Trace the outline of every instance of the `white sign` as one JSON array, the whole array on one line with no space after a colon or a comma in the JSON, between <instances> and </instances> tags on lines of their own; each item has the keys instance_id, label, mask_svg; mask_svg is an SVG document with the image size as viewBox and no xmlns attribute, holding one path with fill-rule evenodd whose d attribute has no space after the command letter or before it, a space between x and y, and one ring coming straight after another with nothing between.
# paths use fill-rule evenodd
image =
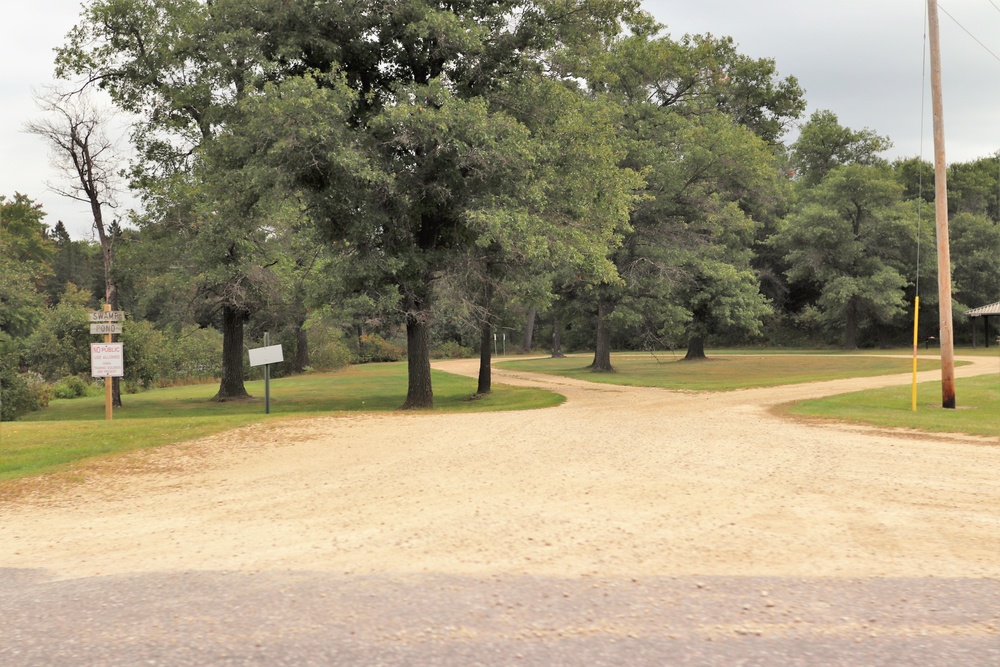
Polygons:
<instances>
[{"instance_id":1,"label":"white sign","mask_svg":"<svg viewBox=\"0 0 1000 667\"><path fill-rule=\"evenodd\" d=\"M118 323L92 323L90 326L90 334L121 334L123 330L122 324Z\"/></svg>"},{"instance_id":2,"label":"white sign","mask_svg":"<svg viewBox=\"0 0 1000 667\"><path fill-rule=\"evenodd\" d=\"M250 366L257 366L283 362L282 346L278 345L264 347L247 350L249 351Z\"/></svg>"},{"instance_id":3,"label":"white sign","mask_svg":"<svg viewBox=\"0 0 1000 667\"><path fill-rule=\"evenodd\" d=\"M89 322L121 322L125 320L125 311L105 311L89 311Z\"/></svg>"},{"instance_id":4,"label":"white sign","mask_svg":"<svg viewBox=\"0 0 1000 667\"><path fill-rule=\"evenodd\" d=\"M92 377L124 377L123 343L92 343L91 348Z\"/></svg>"}]
</instances>

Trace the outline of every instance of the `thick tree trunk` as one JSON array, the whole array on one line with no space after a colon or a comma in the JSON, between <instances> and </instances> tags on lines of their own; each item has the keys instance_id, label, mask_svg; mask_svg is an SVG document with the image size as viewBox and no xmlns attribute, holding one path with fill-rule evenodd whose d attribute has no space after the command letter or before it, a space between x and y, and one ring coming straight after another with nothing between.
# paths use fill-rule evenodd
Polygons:
<instances>
[{"instance_id":1,"label":"thick tree trunk","mask_svg":"<svg viewBox=\"0 0 1000 667\"><path fill-rule=\"evenodd\" d=\"M859 321L858 310L858 306L856 298L852 297L847 306L845 316L845 349L850 350L857 349Z\"/></svg>"},{"instance_id":2,"label":"thick tree trunk","mask_svg":"<svg viewBox=\"0 0 1000 667\"><path fill-rule=\"evenodd\" d=\"M610 330L608 326L607 319L611 312L610 304L604 299L599 299L598 303L596 348L594 360L590 367L592 372L614 372L610 359Z\"/></svg>"},{"instance_id":3,"label":"thick tree trunk","mask_svg":"<svg viewBox=\"0 0 1000 667\"><path fill-rule=\"evenodd\" d=\"M433 397L430 368L430 358L429 345L430 335L429 314L425 309L407 314L406 325L407 339L408 388L406 400L400 409L428 409L433 407Z\"/></svg>"},{"instance_id":4,"label":"thick tree trunk","mask_svg":"<svg viewBox=\"0 0 1000 667\"><path fill-rule=\"evenodd\" d=\"M219 390L213 400L222 401L250 398L245 388L243 372L243 332L246 315L229 305L223 307L223 327L222 376Z\"/></svg>"},{"instance_id":5,"label":"thick tree trunk","mask_svg":"<svg viewBox=\"0 0 1000 667\"><path fill-rule=\"evenodd\" d=\"M522 349L524 353L531 353L532 349L534 331L537 313L537 308L530 308L527 314L526 328L525 333L524 344Z\"/></svg>"},{"instance_id":6,"label":"thick tree trunk","mask_svg":"<svg viewBox=\"0 0 1000 667\"><path fill-rule=\"evenodd\" d=\"M565 356L561 349L561 338L562 326L558 317L554 317L553 322L552 344L551 355L552 358L563 358Z\"/></svg>"},{"instance_id":7,"label":"thick tree trunk","mask_svg":"<svg viewBox=\"0 0 1000 667\"><path fill-rule=\"evenodd\" d=\"M684 358L685 361L700 360L706 360L705 348L704 350L705 337L701 335L693 335L689 338L687 352Z\"/></svg>"},{"instance_id":8,"label":"thick tree trunk","mask_svg":"<svg viewBox=\"0 0 1000 667\"><path fill-rule=\"evenodd\" d=\"M488 321L481 324L480 355L480 362L478 379L477 394L487 394L491 392L491 387L492 329L491 325Z\"/></svg>"}]
</instances>

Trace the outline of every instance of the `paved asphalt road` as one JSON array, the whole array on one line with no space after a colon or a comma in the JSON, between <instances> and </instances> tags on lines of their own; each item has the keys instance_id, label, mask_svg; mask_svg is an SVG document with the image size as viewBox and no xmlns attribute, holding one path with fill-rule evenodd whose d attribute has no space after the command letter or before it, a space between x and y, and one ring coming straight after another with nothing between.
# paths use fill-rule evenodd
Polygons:
<instances>
[{"instance_id":1,"label":"paved asphalt road","mask_svg":"<svg viewBox=\"0 0 1000 667\"><path fill-rule=\"evenodd\" d=\"M453 665L462 667L516 665L543 667L620 665L637 666L850 666L993 667L1000 665L1000 581L978 579L807 579L751 577L595 578L412 576L353 576L295 571L246 573L192 572L142 574L55 580L38 571L0 569L0 666L112 666L125 665L398 666Z\"/></svg>"}]
</instances>

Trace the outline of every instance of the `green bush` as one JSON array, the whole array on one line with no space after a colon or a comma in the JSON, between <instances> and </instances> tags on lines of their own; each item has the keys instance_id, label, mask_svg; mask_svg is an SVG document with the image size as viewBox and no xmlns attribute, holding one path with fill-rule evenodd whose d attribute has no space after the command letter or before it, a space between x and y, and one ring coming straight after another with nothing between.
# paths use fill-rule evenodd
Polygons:
<instances>
[{"instance_id":1,"label":"green bush","mask_svg":"<svg viewBox=\"0 0 1000 667\"><path fill-rule=\"evenodd\" d=\"M89 393L90 384L80 376L66 376L51 386L50 390L52 398L65 399L71 399L85 396Z\"/></svg>"},{"instance_id":2,"label":"green bush","mask_svg":"<svg viewBox=\"0 0 1000 667\"><path fill-rule=\"evenodd\" d=\"M200 328L195 325L186 327L176 334L165 334L165 344L169 352L163 359L170 365L169 369L161 374L160 383L194 380L205 380L221 377L222 333L212 328Z\"/></svg>"},{"instance_id":3,"label":"green bush","mask_svg":"<svg viewBox=\"0 0 1000 667\"><path fill-rule=\"evenodd\" d=\"M309 357L309 367L314 370L324 371L335 370L348 366L352 360L351 352L346 343L341 329L321 317L307 321L306 329Z\"/></svg>"},{"instance_id":4,"label":"green bush","mask_svg":"<svg viewBox=\"0 0 1000 667\"><path fill-rule=\"evenodd\" d=\"M450 358L455 359L472 357L475 353L473 349L468 347L463 346L457 342L453 341L445 341L435 346L431 351L431 356L438 359L445 358Z\"/></svg>"},{"instance_id":5,"label":"green bush","mask_svg":"<svg viewBox=\"0 0 1000 667\"><path fill-rule=\"evenodd\" d=\"M25 356L29 367L51 381L67 376L90 373L90 343L99 341L89 333L88 307L89 293L67 286L67 291L58 305L45 311L41 320L26 341Z\"/></svg>"},{"instance_id":6,"label":"green bush","mask_svg":"<svg viewBox=\"0 0 1000 667\"><path fill-rule=\"evenodd\" d=\"M369 335L362 335L359 339L359 349L355 356L354 363L389 362L400 361L404 356L404 350L400 347L389 342L374 333Z\"/></svg>"},{"instance_id":7,"label":"green bush","mask_svg":"<svg viewBox=\"0 0 1000 667\"><path fill-rule=\"evenodd\" d=\"M125 322L119 340L123 344L124 364L124 385L126 393L135 393L141 389L149 389L159 382L164 375L168 376L174 373L176 360L171 358L169 345L166 337L162 331L156 329L150 322L142 320Z\"/></svg>"},{"instance_id":8,"label":"green bush","mask_svg":"<svg viewBox=\"0 0 1000 667\"><path fill-rule=\"evenodd\" d=\"M50 399L49 388L41 377L36 373L27 373L21 374L10 371L6 364L0 364L0 421L12 421L28 413L47 407Z\"/></svg>"}]
</instances>

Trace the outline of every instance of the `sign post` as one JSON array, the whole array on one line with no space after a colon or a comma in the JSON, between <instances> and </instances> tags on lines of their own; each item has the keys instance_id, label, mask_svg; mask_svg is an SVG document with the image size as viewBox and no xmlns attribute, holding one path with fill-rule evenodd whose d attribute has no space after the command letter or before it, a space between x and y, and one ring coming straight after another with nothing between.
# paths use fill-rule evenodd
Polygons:
<instances>
[{"instance_id":1,"label":"sign post","mask_svg":"<svg viewBox=\"0 0 1000 667\"><path fill-rule=\"evenodd\" d=\"M251 349L248 350L250 361L250 367L264 365L265 381L265 414L270 414L270 364L275 363L279 363L283 361L283 354L281 345L270 346L269 332L265 332L264 337L264 347Z\"/></svg>"},{"instance_id":2,"label":"sign post","mask_svg":"<svg viewBox=\"0 0 1000 667\"><path fill-rule=\"evenodd\" d=\"M103 377L105 381L105 412L106 420L112 420L113 412L113 377L124 377L123 347L121 343L113 343L113 334L121 333L122 327L121 322L125 320L123 311L111 311L111 304L105 304L102 311L90 311L89 316L91 334L104 335L104 343L91 344L91 353L92 377Z\"/></svg>"}]
</instances>

